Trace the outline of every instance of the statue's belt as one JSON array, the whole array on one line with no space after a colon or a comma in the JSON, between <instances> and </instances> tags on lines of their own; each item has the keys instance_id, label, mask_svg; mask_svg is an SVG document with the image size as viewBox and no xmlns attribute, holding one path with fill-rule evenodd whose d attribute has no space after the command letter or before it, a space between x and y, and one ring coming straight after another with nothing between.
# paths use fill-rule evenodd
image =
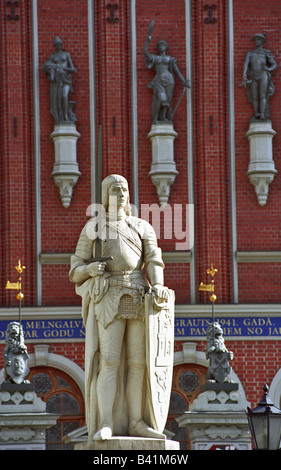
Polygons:
<instances>
[{"instance_id":1,"label":"statue's belt","mask_svg":"<svg viewBox=\"0 0 281 470\"><path fill-rule=\"evenodd\" d=\"M118 272L111 273L110 272L111 276L109 279L109 287L118 286L124 287L136 290L138 290L143 296L147 290L148 291L149 288L133 282L127 278L128 279L116 279L115 275L116 276L127 276L132 275L132 272L126 271L122 271ZM142 272L140 271L134 271L133 274L142 274Z\"/></svg>"}]
</instances>

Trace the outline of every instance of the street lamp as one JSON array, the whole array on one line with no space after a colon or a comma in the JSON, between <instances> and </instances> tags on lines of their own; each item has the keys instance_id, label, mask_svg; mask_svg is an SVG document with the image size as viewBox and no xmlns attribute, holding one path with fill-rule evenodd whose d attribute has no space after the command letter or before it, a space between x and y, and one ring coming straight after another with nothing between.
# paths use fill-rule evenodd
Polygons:
<instances>
[{"instance_id":1,"label":"street lamp","mask_svg":"<svg viewBox=\"0 0 281 470\"><path fill-rule=\"evenodd\" d=\"M246 412L251 432L256 450L276 450L280 448L281 432L281 410L274 406L268 395L268 386L265 384L263 388L264 394L257 407L252 410L248 407Z\"/></svg>"}]
</instances>

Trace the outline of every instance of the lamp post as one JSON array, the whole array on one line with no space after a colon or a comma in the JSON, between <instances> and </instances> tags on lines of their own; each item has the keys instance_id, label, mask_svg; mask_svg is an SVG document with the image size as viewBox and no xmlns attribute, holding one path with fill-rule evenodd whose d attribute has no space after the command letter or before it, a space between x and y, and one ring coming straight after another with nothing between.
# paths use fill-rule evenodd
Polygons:
<instances>
[{"instance_id":1,"label":"lamp post","mask_svg":"<svg viewBox=\"0 0 281 470\"><path fill-rule=\"evenodd\" d=\"M251 433L253 438L254 444L256 450L276 450L280 448L281 432L281 410L274 406L268 395L268 386L265 384L263 388L264 394L257 407L252 410L248 407L246 412Z\"/></svg>"}]
</instances>

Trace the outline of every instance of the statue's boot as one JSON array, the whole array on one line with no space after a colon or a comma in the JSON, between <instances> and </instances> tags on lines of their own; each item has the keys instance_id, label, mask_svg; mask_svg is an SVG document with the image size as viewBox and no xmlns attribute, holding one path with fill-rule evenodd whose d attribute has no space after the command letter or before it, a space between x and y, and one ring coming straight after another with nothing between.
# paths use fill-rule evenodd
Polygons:
<instances>
[{"instance_id":1,"label":"statue's boot","mask_svg":"<svg viewBox=\"0 0 281 470\"><path fill-rule=\"evenodd\" d=\"M129 426L128 430L130 436L135 437L143 437L158 438L165 439L165 435L155 430L147 425L142 419L143 415L142 411L143 393L143 382L144 378L145 364L144 360L140 361L129 361L128 368L128 373L127 388L126 392L127 396L129 413Z\"/></svg>"},{"instance_id":2,"label":"statue's boot","mask_svg":"<svg viewBox=\"0 0 281 470\"><path fill-rule=\"evenodd\" d=\"M96 432L93 438L93 440L103 440L110 439L112 436L112 431L111 427L107 426L103 426L101 429Z\"/></svg>"},{"instance_id":3,"label":"statue's boot","mask_svg":"<svg viewBox=\"0 0 281 470\"><path fill-rule=\"evenodd\" d=\"M142 420L141 420L136 423L137 424L131 425L129 427L129 435L133 437L139 437L156 438L165 439L166 437L165 435L157 431L150 427Z\"/></svg>"},{"instance_id":4,"label":"statue's boot","mask_svg":"<svg viewBox=\"0 0 281 470\"><path fill-rule=\"evenodd\" d=\"M97 389L98 405L100 417L100 426L98 431L94 435L93 440L103 440L110 439L113 434L113 428L112 411L116 393L117 381L117 375L119 364L119 359L113 353L107 360L101 359L101 367L97 382Z\"/></svg>"}]
</instances>

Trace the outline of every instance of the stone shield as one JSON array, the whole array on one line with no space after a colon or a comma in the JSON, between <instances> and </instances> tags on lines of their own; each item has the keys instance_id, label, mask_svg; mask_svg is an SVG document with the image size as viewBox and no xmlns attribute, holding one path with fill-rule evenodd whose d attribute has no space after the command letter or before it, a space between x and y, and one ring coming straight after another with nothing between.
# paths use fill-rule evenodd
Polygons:
<instances>
[{"instance_id":1,"label":"stone shield","mask_svg":"<svg viewBox=\"0 0 281 470\"><path fill-rule=\"evenodd\" d=\"M146 356L149 385L151 395L150 406L151 424L156 431L163 432L166 423L169 407L172 382L173 368L174 338L174 308L175 296L174 291L169 289L168 301L160 305L156 304L153 293L148 293L145 295L146 335Z\"/></svg>"}]
</instances>

